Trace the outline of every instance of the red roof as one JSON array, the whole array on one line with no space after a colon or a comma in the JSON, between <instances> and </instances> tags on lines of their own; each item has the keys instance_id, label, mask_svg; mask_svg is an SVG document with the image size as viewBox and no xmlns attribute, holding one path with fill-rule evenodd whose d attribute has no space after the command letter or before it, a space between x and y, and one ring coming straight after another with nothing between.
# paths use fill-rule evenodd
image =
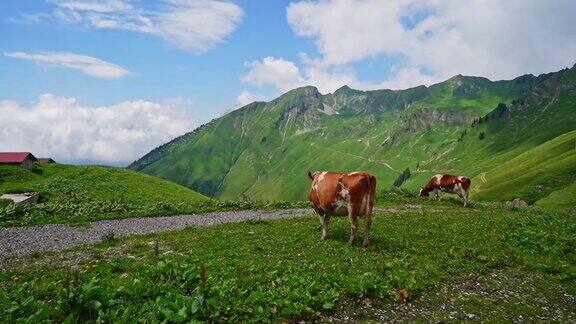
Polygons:
<instances>
[{"instance_id":1,"label":"red roof","mask_svg":"<svg viewBox=\"0 0 576 324\"><path fill-rule=\"evenodd\" d=\"M21 163L25 161L25 160L29 158L35 161L38 160L29 152L0 152L0 163Z\"/></svg>"}]
</instances>

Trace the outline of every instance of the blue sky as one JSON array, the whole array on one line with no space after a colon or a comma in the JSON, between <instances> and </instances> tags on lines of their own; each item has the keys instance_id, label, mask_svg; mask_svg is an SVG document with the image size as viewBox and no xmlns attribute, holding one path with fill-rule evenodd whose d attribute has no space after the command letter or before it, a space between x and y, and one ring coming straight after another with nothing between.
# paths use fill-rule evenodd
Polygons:
<instances>
[{"instance_id":1,"label":"blue sky","mask_svg":"<svg viewBox=\"0 0 576 324\"><path fill-rule=\"evenodd\" d=\"M14 1L1 3L0 22L1 38L0 49L3 53L45 51L53 52L64 51L95 57L118 65L132 72L127 77L113 80L94 78L70 69L52 68L42 68L28 61L17 60L4 56L0 58L0 70L6 71L0 75L0 98L28 101L36 99L38 94L48 92L77 98L94 105L106 105L125 100L139 99L159 101L169 98L187 98L198 104L199 111L208 116L217 115L234 106L236 97L242 91L241 76L246 73L245 62L266 56L273 56L295 59L301 50L311 50L311 41L296 37L286 22L285 13L286 1L245 1L237 3L244 12L242 20L233 33L220 44L205 53L183 50L156 36L112 29L99 29L49 20L37 23L14 22L13 18L26 14L50 12L55 5L41 1Z\"/></svg>"},{"instance_id":2,"label":"blue sky","mask_svg":"<svg viewBox=\"0 0 576 324\"><path fill-rule=\"evenodd\" d=\"M576 56L576 28L572 21L576 6L574 1L497 0L475 1L440 0L432 2L421 0L214 1L196 0L25 0L0 2L0 129L0 150L31 151L69 161L86 160L125 164L158 145L207 121L255 100L269 100L297 86L315 85L325 94L346 84L358 89L403 88L442 81L456 74L478 75L496 79L509 79L525 73L539 74L574 65Z\"/></svg>"}]
</instances>

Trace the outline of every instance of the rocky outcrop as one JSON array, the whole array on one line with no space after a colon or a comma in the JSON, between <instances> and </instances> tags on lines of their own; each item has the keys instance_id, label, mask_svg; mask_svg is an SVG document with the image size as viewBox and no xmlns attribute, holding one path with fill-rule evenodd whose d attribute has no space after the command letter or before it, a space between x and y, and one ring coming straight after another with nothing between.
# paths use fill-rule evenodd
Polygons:
<instances>
[{"instance_id":1,"label":"rocky outcrop","mask_svg":"<svg viewBox=\"0 0 576 324\"><path fill-rule=\"evenodd\" d=\"M447 81L450 86L452 86L452 92L454 95L467 96L475 95L480 92L486 88L481 84L484 80L483 78L471 77L467 77L460 75L458 75L453 77Z\"/></svg>"},{"instance_id":2,"label":"rocky outcrop","mask_svg":"<svg viewBox=\"0 0 576 324\"><path fill-rule=\"evenodd\" d=\"M298 134L309 131L315 128L325 107L322 96L316 87L307 86L293 90L275 100L269 104L275 105L273 109L280 109L282 112L275 124L283 141L286 137L294 134Z\"/></svg>"},{"instance_id":3,"label":"rocky outcrop","mask_svg":"<svg viewBox=\"0 0 576 324\"><path fill-rule=\"evenodd\" d=\"M499 103L495 109L490 112L485 116L474 120L472 124L473 126L479 123L481 123L491 121L505 121L509 119L510 117L510 110L507 106L507 105L503 103Z\"/></svg>"},{"instance_id":4,"label":"rocky outcrop","mask_svg":"<svg viewBox=\"0 0 576 324\"><path fill-rule=\"evenodd\" d=\"M409 132L416 132L426 128L426 126L439 123L454 125L470 125L476 118L479 118L472 113L474 112L463 109L457 112L449 110L435 109L417 109L419 110L414 110L408 113L403 117L401 122L403 130Z\"/></svg>"},{"instance_id":5,"label":"rocky outcrop","mask_svg":"<svg viewBox=\"0 0 576 324\"><path fill-rule=\"evenodd\" d=\"M510 201L506 201L505 205L506 204L508 206L523 207L527 207L528 205L528 203L522 199L520 198L515 198Z\"/></svg>"}]
</instances>

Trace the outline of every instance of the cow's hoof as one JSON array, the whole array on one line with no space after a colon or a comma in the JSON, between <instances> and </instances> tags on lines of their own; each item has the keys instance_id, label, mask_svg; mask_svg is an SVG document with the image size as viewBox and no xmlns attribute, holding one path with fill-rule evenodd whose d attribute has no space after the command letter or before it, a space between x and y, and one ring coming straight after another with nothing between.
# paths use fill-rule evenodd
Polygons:
<instances>
[{"instance_id":1,"label":"cow's hoof","mask_svg":"<svg viewBox=\"0 0 576 324\"><path fill-rule=\"evenodd\" d=\"M326 240L327 236L321 236L321 240Z\"/></svg>"},{"instance_id":2,"label":"cow's hoof","mask_svg":"<svg viewBox=\"0 0 576 324\"><path fill-rule=\"evenodd\" d=\"M367 247L369 246L369 242L368 241L364 241L362 245L362 247L366 248Z\"/></svg>"}]
</instances>

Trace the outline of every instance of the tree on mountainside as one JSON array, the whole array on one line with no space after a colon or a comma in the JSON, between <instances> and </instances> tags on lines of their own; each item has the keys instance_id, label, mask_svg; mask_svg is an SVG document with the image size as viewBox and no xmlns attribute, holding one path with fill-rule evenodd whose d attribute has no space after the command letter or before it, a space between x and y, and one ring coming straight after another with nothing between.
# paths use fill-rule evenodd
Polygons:
<instances>
[{"instance_id":1,"label":"tree on mountainside","mask_svg":"<svg viewBox=\"0 0 576 324\"><path fill-rule=\"evenodd\" d=\"M409 169L410 168L406 168L396 179L393 184L393 187L399 187L407 180L411 177L411 173Z\"/></svg>"}]
</instances>

